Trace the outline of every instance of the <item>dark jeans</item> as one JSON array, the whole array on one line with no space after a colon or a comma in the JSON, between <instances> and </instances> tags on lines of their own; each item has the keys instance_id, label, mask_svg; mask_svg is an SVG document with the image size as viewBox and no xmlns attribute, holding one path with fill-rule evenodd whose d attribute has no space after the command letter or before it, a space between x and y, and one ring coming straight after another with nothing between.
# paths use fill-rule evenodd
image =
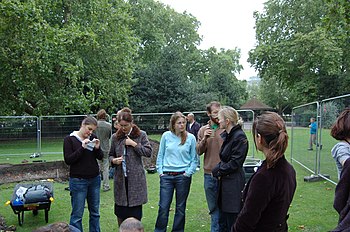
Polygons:
<instances>
[{"instance_id":1,"label":"dark jeans","mask_svg":"<svg viewBox=\"0 0 350 232\"><path fill-rule=\"evenodd\" d=\"M85 199L87 202L89 213L89 232L100 232L100 216L99 212L100 198L100 191L101 179L100 174L96 177L88 179L76 178L70 178L69 183L71 199L72 210L70 220L70 224L78 229L83 232L82 224L83 212L84 214Z\"/></svg>"},{"instance_id":2,"label":"dark jeans","mask_svg":"<svg viewBox=\"0 0 350 232\"><path fill-rule=\"evenodd\" d=\"M181 174L176 176L168 175L164 175L160 177L160 195L158 215L156 222L155 228L154 232L165 232L167 228L170 207L172 200L174 192L175 191L176 202L176 206L174 220L173 224L172 231L177 232L184 231L185 225L185 220L186 202L189 194L191 182L192 177L188 177Z\"/></svg>"},{"instance_id":3,"label":"dark jeans","mask_svg":"<svg viewBox=\"0 0 350 232\"><path fill-rule=\"evenodd\" d=\"M239 213L227 213L220 211L220 215L219 222L220 232L231 232L231 229L235 222L237 218L238 214Z\"/></svg>"}]
</instances>

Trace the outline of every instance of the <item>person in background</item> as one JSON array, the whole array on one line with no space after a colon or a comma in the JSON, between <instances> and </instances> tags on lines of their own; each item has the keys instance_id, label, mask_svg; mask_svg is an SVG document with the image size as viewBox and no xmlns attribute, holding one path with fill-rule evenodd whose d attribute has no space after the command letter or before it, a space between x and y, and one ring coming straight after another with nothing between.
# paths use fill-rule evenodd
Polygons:
<instances>
[{"instance_id":1,"label":"person in background","mask_svg":"<svg viewBox=\"0 0 350 232\"><path fill-rule=\"evenodd\" d=\"M292 201L296 188L296 174L294 169L291 164L287 161L284 155L288 145L288 135L286 129L284 120L277 114L273 112L267 112L257 117L253 124L252 132L256 148L264 154L265 158L262 164L249 180L243 192L243 207L231 231L240 232L248 232L252 231L257 232L288 231L287 218L288 220L288 210Z\"/></svg>"},{"instance_id":2,"label":"person in background","mask_svg":"<svg viewBox=\"0 0 350 232\"><path fill-rule=\"evenodd\" d=\"M99 166L102 173L102 180L103 178L102 185L103 191L108 191L110 190L109 177L109 159L108 155L110 147L109 143L111 136L112 130L111 126L112 127L110 123L106 121L107 117L107 112L103 109L102 109L98 111L97 116L98 123L97 127L95 131L96 136L98 137L101 143L100 146L102 150L103 154L103 158L102 161L99 161Z\"/></svg>"},{"instance_id":3,"label":"person in background","mask_svg":"<svg viewBox=\"0 0 350 232\"><path fill-rule=\"evenodd\" d=\"M309 146L308 150L313 150L313 144L317 145L316 144L316 138L317 128L317 124L315 120L315 118L311 117L310 120L309 129L310 127L310 133Z\"/></svg>"},{"instance_id":4,"label":"person in background","mask_svg":"<svg viewBox=\"0 0 350 232\"><path fill-rule=\"evenodd\" d=\"M189 113L187 116L187 120L186 131L194 135L197 141L197 135L200 128L200 124L196 121L195 120L194 115L193 113Z\"/></svg>"},{"instance_id":5,"label":"person in background","mask_svg":"<svg viewBox=\"0 0 350 232\"><path fill-rule=\"evenodd\" d=\"M212 170L220 160L219 154L220 150L223 140L220 134L225 130L219 128L218 112L221 108L221 104L216 101L211 101L206 107L206 111L209 118L208 124L201 127L198 133L198 138L196 146L197 153L200 155L204 154L204 160L203 164L204 172L204 186L205 194L210 216L211 216L211 232L219 232L219 216L220 214L217 202L218 194L218 179L212 176Z\"/></svg>"},{"instance_id":6,"label":"person in background","mask_svg":"<svg viewBox=\"0 0 350 232\"><path fill-rule=\"evenodd\" d=\"M150 157L152 153L152 148L148 139L146 132L142 131L138 126L134 124L133 117L130 110L119 112L117 117L119 128L117 132L112 136L111 143L111 148L109 154L109 158L112 165L115 169L114 176L114 199L115 203L114 212L117 217L119 227L126 218L133 217L141 221L142 215L142 205L148 202L147 191L147 186L145 172L142 161L142 157Z\"/></svg>"},{"instance_id":7,"label":"person in background","mask_svg":"<svg viewBox=\"0 0 350 232\"><path fill-rule=\"evenodd\" d=\"M174 192L175 190L176 207L172 230L173 231L184 231L185 225L185 220L186 204L190 189L192 177L196 170L197 164L196 140L194 135L186 131L186 117L180 112L176 112L170 117L169 131L164 132L161 138L156 164L157 170L160 177L159 209L154 232L165 232L167 228L170 207L173 197Z\"/></svg>"},{"instance_id":8,"label":"person in background","mask_svg":"<svg viewBox=\"0 0 350 232\"><path fill-rule=\"evenodd\" d=\"M101 178L99 172L99 168L97 160L102 160L103 156L103 153L100 147L100 140L92 133L97 127L97 120L93 117L86 117L82 122L79 131L74 131L69 135L64 138L63 150L65 163L69 166L69 185L72 209L70 219L70 224L83 232L82 221L86 199L89 212L89 232L100 232L100 215L99 211L100 199L100 192Z\"/></svg>"},{"instance_id":9,"label":"person in background","mask_svg":"<svg viewBox=\"0 0 350 232\"><path fill-rule=\"evenodd\" d=\"M200 124L196 121L195 120L194 115L193 113L189 113L186 118L187 118L186 131L194 135L197 141L197 135L200 128ZM200 158L198 154L197 155L197 166L196 171L200 170Z\"/></svg>"},{"instance_id":10,"label":"person in background","mask_svg":"<svg viewBox=\"0 0 350 232\"><path fill-rule=\"evenodd\" d=\"M233 107L225 106L218 112L219 123L220 129L224 129L224 131L221 135L224 140L219 153L220 161L212 170L212 175L219 180L218 205L220 209L219 226L221 232L231 231L231 227L235 222L237 216L241 209L241 193L245 184L245 174L243 168L243 164L246 158L248 150L248 141L246 136L240 125L238 112Z\"/></svg>"},{"instance_id":11,"label":"person in background","mask_svg":"<svg viewBox=\"0 0 350 232\"><path fill-rule=\"evenodd\" d=\"M124 220L121 224L119 230L119 232L144 232L144 228L141 222L135 218L131 217Z\"/></svg>"},{"instance_id":12,"label":"person in background","mask_svg":"<svg viewBox=\"0 0 350 232\"><path fill-rule=\"evenodd\" d=\"M338 178L339 180L340 176L344 163L350 156L350 108L346 108L338 117L332 127L330 132L331 136L337 140L338 140L338 143L332 148L331 153L335 161L337 168L338 174Z\"/></svg>"}]
</instances>

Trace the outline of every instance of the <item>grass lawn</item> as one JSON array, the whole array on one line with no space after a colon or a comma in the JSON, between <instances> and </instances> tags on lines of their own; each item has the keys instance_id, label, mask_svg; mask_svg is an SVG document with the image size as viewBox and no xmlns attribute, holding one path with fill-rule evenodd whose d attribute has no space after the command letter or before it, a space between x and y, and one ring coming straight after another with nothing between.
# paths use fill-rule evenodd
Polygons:
<instances>
[{"instance_id":1,"label":"grass lawn","mask_svg":"<svg viewBox=\"0 0 350 232\"><path fill-rule=\"evenodd\" d=\"M320 231L324 232L333 229L337 223L338 216L332 206L333 202L335 185L325 181L309 182L304 182L304 177L311 174L297 164L293 163L297 173L297 189L290 210L290 216L288 221L289 227L289 231L308 231L313 232ZM210 222L203 187L203 171L202 169L193 176L190 195L187 202L186 221L186 231L210 231ZM10 206L5 206L5 202L10 199L14 189L15 183L0 185L0 214L5 218L7 225L16 225L19 232L28 232L38 227L46 224L44 218L44 211L40 210L38 215L34 216L31 212L25 212L24 223L22 227L18 226L17 215L14 214ZM55 200L51 205L51 209L49 212L49 223L60 221L64 221L69 222L70 210L71 210L69 192L64 190L68 183L60 183L54 182L54 196ZM158 209L159 178L157 174L147 174L148 190L149 202L144 205L143 219L142 221L145 227L145 231L153 231ZM106 232L113 231L117 231L117 222L116 217L113 213L113 191L101 192L101 230ZM306 140L304 134L307 136L302 129L293 135L298 140L293 142L293 153L296 152L301 158L310 154L306 149L308 140ZM7 161L5 156L0 155L0 163L5 163L9 161L17 163L23 159L23 155L16 158L12 156ZM58 155L50 155L46 154L40 158L47 160L56 159L62 159L62 154ZM88 221L88 213L86 208L83 221L85 231L87 231ZM52 145L56 149L56 152L62 151L62 141ZM174 214L174 210L171 210L168 225L171 227ZM250 149L253 149L253 144L251 140L251 133L247 131L247 135L250 141ZM10 154L3 150L4 146L0 145L1 154ZM262 153L255 153L255 157L262 158ZM150 138L159 140L160 136L152 136ZM286 154L289 160L290 154L290 147ZM334 163L324 164L331 167ZM332 144L332 140L327 143ZM110 184L113 186L112 179ZM47 149L51 152L55 151ZM249 154L253 154L250 150Z\"/></svg>"}]
</instances>

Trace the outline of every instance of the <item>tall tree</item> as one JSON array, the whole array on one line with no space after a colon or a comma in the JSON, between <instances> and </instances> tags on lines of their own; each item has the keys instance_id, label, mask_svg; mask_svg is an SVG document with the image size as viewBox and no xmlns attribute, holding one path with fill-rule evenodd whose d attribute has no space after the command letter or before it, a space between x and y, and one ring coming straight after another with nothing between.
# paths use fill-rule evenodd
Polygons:
<instances>
[{"instance_id":1,"label":"tall tree","mask_svg":"<svg viewBox=\"0 0 350 232\"><path fill-rule=\"evenodd\" d=\"M343 52L337 41L324 26L324 18L329 10L329 5L322 0L311 1L295 0L289 1L275 0L271 0L266 3L264 13L255 12L256 24L256 34L258 45L250 53L249 60L258 71L261 78L267 80L274 79L280 83L283 83L282 87L296 91L297 97L294 103L296 104L337 95L345 90L336 89L341 81L341 76L342 58Z\"/></svg>"},{"instance_id":2,"label":"tall tree","mask_svg":"<svg viewBox=\"0 0 350 232\"><path fill-rule=\"evenodd\" d=\"M136 50L136 41L128 26L130 19L126 11L127 4L121 0L110 1L106 0L72 1L34 0L23 1L5 0L0 2L0 39L2 43L0 50L0 87L5 90L0 93L0 110L2 114L29 114L33 115L95 112L97 108L102 107L111 108L116 102L127 102L127 95L130 91L133 60Z\"/></svg>"}]
</instances>

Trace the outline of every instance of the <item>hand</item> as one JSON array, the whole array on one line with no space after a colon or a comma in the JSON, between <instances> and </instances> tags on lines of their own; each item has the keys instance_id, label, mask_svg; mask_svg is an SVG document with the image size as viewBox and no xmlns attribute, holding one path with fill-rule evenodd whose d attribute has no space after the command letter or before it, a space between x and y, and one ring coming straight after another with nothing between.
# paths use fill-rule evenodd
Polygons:
<instances>
[{"instance_id":1,"label":"hand","mask_svg":"<svg viewBox=\"0 0 350 232\"><path fill-rule=\"evenodd\" d=\"M91 141L94 143L95 143L95 148L98 149L99 149L100 145L100 140L95 138Z\"/></svg>"},{"instance_id":2,"label":"hand","mask_svg":"<svg viewBox=\"0 0 350 232\"><path fill-rule=\"evenodd\" d=\"M137 143L131 139L130 139L128 135L125 141L125 145L129 146L136 147Z\"/></svg>"},{"instance_id":3,"label":"hand","mask_svg":"<svg viewBox=\"0 0 350 232\"><path fill-rule=\"evenodd\" d=\"M88 139L84 139L82 142L82 146L85 150L87 148L87 144L91 141Z\"/></svg>"},{"instance_id":4,"label":"hand","mask_svg":"<svg viewBox=\"0 0 350 232\"><path fill-rule=\"evenodd\" d=\"M213 130L209 127L211 126L207 126L206 131L205 129L204 134L205 138L210 137L213 132Z\"/></svg>"},{"instance_id":5,"label":"hand","mask_svg":"<svg viewBox=\"0 0 350 232\"><path fill-rule=\"evenodd\" d=\"M119 157L115 158L112 160L113 164L120 165L122 163L123 159L123 157Z\"/></svg>"}]
</instances>

